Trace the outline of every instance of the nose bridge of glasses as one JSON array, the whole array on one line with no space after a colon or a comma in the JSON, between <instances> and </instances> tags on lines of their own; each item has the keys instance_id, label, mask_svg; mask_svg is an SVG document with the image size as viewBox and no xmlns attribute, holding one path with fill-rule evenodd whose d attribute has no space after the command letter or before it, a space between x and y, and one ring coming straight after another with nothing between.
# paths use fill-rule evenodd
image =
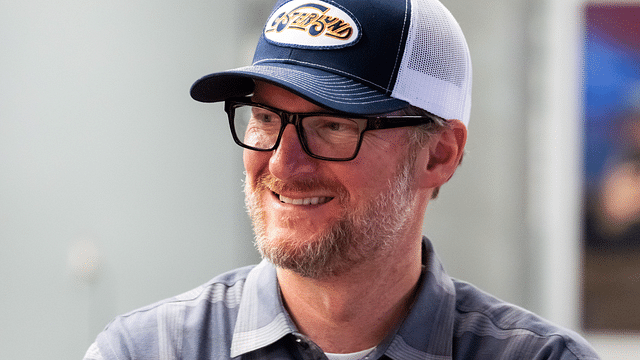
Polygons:
<instances>
[{"instance_id":1,"label":"nose bridge of glasses","mask_svg":"<svg viewBox=\"0 0 640 360\"><path fill-rule=\"evenodd\" d=\"M281 131L280 138L276 146L274 159L278 159L279 161L300 163L301 158L307 158L307 156L312 156L304 142L304 136L295 124L292 117L288 119L291 121L285 122Z\"/></svg>"},{"instance_id":2,"label":"nose bridge of glasses","mask_svg":"<svg viewBox=\"0 0 640 360\"><path fill-rule=\"evenodd\" d=\"M298 113L293 113L282 110L280 110L278 115L279 115L281 123L280 141L281 143L288 125L292 125L298 141L302 149L307 153L306 147L301 120L302 116Z\"/></svg>"},{"instance_id":3,"label":"nose bridge of glasses","mask_svg":"<svg viewBox=\"0 0 640 360\"><path fill-rule=\"evenodd\" d=\"M300 114L298 113L293 113L282 110L280 110L278 114L282 123L282 127L284 128L289 124L291 124L297 127L297 123L299 122Z\"/></svg>"}]
</instances>

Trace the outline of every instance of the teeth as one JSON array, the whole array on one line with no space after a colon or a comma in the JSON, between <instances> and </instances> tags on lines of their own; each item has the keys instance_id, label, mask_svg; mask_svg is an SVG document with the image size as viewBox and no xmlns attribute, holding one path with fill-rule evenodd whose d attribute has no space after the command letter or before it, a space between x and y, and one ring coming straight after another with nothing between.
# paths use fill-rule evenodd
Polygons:
<instances>
[{"instance_id":1,"label":"teeth","mask_svg":"<svg viewBox=\"0 0 640 360\"><path fill-rule=\"evenodd\" d=\"M316 197L299 199L295 199L289 198L281 195L277 195L279 196L279 200L284 203L296 205L313 205L322 204L327 202L332 198L322 197Z\"/></svg>"}]
</instances>

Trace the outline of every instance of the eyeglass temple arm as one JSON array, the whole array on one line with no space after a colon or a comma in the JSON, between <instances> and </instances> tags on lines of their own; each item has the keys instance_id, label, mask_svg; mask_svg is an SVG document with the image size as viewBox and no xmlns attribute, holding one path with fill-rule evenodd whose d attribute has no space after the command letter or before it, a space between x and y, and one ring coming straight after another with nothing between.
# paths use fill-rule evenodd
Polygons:
<instances>
[{"instance_id":1,"label":"eyeglass temple arm","mask_svg":"<svg viewBox=\"0 0 640 360\"><path fill-rule=\"evenodd\" d=\"M429 123L433 121L431 117L415 115L417 116L393 116L375 117L367 118L367 125L366 130L370 130L385 129L420 125Z\"/></svg>"}]
</instances>

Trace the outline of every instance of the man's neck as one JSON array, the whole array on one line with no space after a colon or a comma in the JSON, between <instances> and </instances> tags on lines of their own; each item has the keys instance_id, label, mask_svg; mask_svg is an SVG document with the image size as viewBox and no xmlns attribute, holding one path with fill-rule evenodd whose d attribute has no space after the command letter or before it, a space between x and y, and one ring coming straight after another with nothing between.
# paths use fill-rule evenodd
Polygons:
<instances>
[{"instance_id":1,"label":"man's neck","mask_svg":"<svg viewBox=\"0 0 640 360\"><path fill-rule=\"evenodd\" d=\"M421 272L421 243L413 242L408 248L394 249L392 253L360 265L343 274L322 279L312 279L303 277L289 270L278 269L278 278L285 305L300 331L309 337L326 352L337 353L350 353L377 346L404 318L412 302Z\"/></svg>"}]
</instances>

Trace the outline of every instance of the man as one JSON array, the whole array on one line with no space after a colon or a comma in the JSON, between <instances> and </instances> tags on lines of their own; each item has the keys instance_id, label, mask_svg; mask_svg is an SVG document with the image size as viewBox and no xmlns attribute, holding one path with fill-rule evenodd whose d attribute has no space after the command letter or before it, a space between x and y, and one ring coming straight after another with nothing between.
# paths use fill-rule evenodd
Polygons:
<instances>
[{"instance_id":1,"label":"man","mask_svg":"<svg viewBox=\"0 0 640 360\"><path fill-rule=\"evenodd\" d=\"M580 336L555 326L526 311L500 301L446 275L429 241L421 236L423 215L429 202L454 173L464 154L471 103L471 63L466 41L456 21L437 0L282 0L276 4L259 41L252 66L204 76L192 86L191 97L202 102L224 101L234 140L244 148L246 205L253 222L257 246L265 259L260 265L231 271L188 293L152 305L117 318L98 337L84 359L560 359L594 359L598 357Z\"/></svg>"}]
</instances>

